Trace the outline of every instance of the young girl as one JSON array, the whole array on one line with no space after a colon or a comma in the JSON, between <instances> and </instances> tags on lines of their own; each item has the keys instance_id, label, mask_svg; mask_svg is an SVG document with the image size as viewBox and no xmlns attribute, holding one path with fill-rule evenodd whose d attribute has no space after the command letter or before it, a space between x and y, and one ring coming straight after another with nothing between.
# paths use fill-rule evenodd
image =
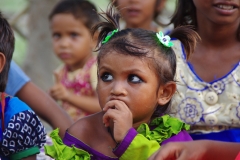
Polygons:
<instances>
[{"instance_id":1,"label":"young girl","mask_svg":"<svg viewBox=\"0 0 240 160\"><path fill-rule=\"evenodd\" d=\"M176 85L174 81L176 66L175 55L171 47L170 37L162 35L162 32L158 33L141 29L126 29L120 31L118 23L119 15L115 14L111 6L106 15L107 22L103 22L92 28L95 32L100 30L99 39L98 72L98 81L97 90L99 101L102 111L79 120L67 130L62 142L56 131L51 134L55 146L46 146L45 150L47 154L55 158L69 159L78 157L85 158L110 160L121 159L146 159L162 145L170 141L189 141L191 139L185 130L189 127L177 119L164 114L168 107L172 96L176 89ZM192 46L196 43L197 34L193 30L186 28L178 28L172 32L171 36L182 39L185 45L187 53L191 53Z\"/></svg>"},{"instance_id":2,"label":"young girl","mask_svg":"<svg viewBox=\"0 0 240 160\"><path fill-rule=\"evenodd\" d=\"M63 61L64 65L58 68L58 70L54 73L56 81L55 85L50 89L50 94L55 100L59 100L62 102L62 106L73 119L75 121L80 118L100 110L99 104L97 98L95 91L97 81L96 58L92 52L94 45L91 35L90 31L91 27L99 21L99 18L96 12L96 8L90 2L86 1L65 0L58 3L55 7L51 13L49 17L51 22L51 27L53 46L54 51L57 56Z\"/></svg>"},{"instance_id":3,"label":"young girl","mask_svg":"<svg viewBox=\"0 0 240 160\"><path fill-rule=\"evenodd\" d=\"M155 32L161 31L165 27L159 20L159 15L165 6L166 0L149 0L145 1L141 0L117 0L113 2L115 2L115 6L117 6L120 13L125 23L125 28L140 28L148 30L151 30Z\"/></svg>"},{"instance_id":4,"label":"young girl","mask_svg":"<svg viewBox=\"0 0 240 160\"><path fill-rule=\"evenodd\" d=\"M45 129L41 122L37 116L26 104L15 97L11 97L4 92L7 82L8 77L8 73L14 49L14 37L13 32L5 18L2 17L0 12L0 102L0 119L1 123L0 128L0 160L8 160L12 159L17 160L36 160L36 154L39 153L39 148L44 144L46 140L46 136Z\"/></svg>"},{"instance_id":5,"label":"young girl","mask_svg":"<svg viewBox=\"0 0 240 160\"><path fill-rule=\"evenodd\" d=\"M186 54L179 42L176 42L175 49L177 56L178 69L177 70L178 92L174 95L172 104L173 114L188 124L192 125L191 130L193 139L208 139L235 142L240 142L240 132L239 128L240 122L240 44L240 0L229 1L225 0L220 2L216 2L212 0L207 1L197 0L193 1L178 1L178 8L172 20L174 26L187 25L193 25L200 36L202 40L198 43L194 53L188 61L186 59Z\"/></svg>"}]
</instances>

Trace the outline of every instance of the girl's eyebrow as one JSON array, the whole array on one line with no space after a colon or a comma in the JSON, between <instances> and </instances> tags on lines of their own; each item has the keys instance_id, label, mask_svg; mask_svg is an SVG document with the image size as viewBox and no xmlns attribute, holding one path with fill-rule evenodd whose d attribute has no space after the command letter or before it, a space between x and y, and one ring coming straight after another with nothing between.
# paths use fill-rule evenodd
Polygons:
<instances>
[{"instance_id":1,"label":"girl's eyebrow","mask_svg":"<svg viewBox=\"0 0 240 160\"><path fill-rule=\"evenodd\" d=\"M106 69L107 70L111 70L111 69L110 65L109 67L104 65L100 67L99 66L98 70Z\"/></svg>"},{"instance_id":2,"label":"girl's eyebrow","mask_svg":"<svg viewBox=\"0 0 240 160\"><path fill-rule=\"evenodd\" d=\"M148 73L149 72L144 72L144 71L137 68L132 68L134 69L129 68L131 69L127 69L123 72L126 73L134 73L132 72L136 73L136 72L144 74ZM104 65L100 67L99 68L98 70L100 71L101 70L106 70L111 72L115 72L111 69L111 66L107 66Z\"/></svg>"}]
</instances>

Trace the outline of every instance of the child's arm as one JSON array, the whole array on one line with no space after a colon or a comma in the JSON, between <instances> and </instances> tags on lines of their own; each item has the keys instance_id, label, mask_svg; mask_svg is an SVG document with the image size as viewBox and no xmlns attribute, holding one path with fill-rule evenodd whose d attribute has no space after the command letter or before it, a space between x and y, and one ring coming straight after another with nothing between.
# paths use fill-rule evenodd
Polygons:
<instances>
[{"instance_id":1,"label":"child's arm","mask_svg":"<svg viewBox=\"0 0 240 160\"><path fill-rule=\"evenodd\" d=\"M87 96L81 96L73 94L70 93L68 97L66 98L66 102L67 101L71 104L85 111L86 112L91 113L95 113L101 111L101 110L98 100L97 96L93 97Z\"/></svg>"},{"instance_id":2,"label":"child's arm","mask_svg":"<svg viewBox=\"0 0 240 160\"><path fill-rule=\"evenodd\" d=\"M146 159L148 158L155 152L160 148L160 146L158 142L154 140L148 140L147 138L140 134L138 134L136 130L132 128L129 131L123 140L113 151L114 154L121 160L126 160L130 159L133 160Z\"/></svg>"},{"instance_id":3,"label":"child's arm","mask_svg":"<svg viewBox=\"0 0 240 160\"><path fill-rule=\"evenodd\" d=\"M161 143L165 140L174 135L178 135L182 129L188 128L188 125L186 125L181 121L168 115L165 115L152 121L157 127L151 132L149 127L146 123L142 124L138 128L138 133L132 126L132 116L131 112L128 107L125 103L119 100L112 100L107 102L103 109L106 112L103 117L103 122L106 127L111 126L113 122L114 127L113 128L114 138L116 142L120 142L118 146L113 150L114 154L122 160L133 159L133 160L142 159L147 159L160 147L159 143ZM186 136L184 134L180 134L179 140L185 140ZM187 136L188 140L190 140Z\"/></svg>"},{"instance_id":4,"label":"child's arm","mask_svg":"<svg viewBox=\"0 0 240 160\"><path fill-rule=\"evenodd\" d=\"M55 79L55 84L50 90L50 95L56 100L61 100L69 103L77 108L89 113L95 113L100 111L101 109L99 104L98 99L96 95L94 97L81 95L81 96L75 94L70 92L66 89L66 87L61 84L60 75L60 74L56 72L54 73Z\"/></svg>"},{"instance_id":5,"label":"child's arm","mask_svg":"<svg viewBox=\"0 0 240 160\"><path fill-rule=\"evenodd\" d=\"M17 97L18 97L32 108L36 113L38 115L51 125L54 128L60 128L60 136L63 137L66 130L72 123L72 121L70 118L63 109L59 107L55 101L39 88L34 84L31 82L27 82L17 93Z\"/></svg>"},{"instance_id":6,"label":"child's arm","mask_svg":"<svg viewBox=\"0 0 240 160\"><path fill-rule=\"evenodd\" d=\"M158 151L153 155L151 156L149 160L166 160L170 159L185 160L190 160L194 159L199 160L211 160L215 159L228 160L234 160L239 152L240 150L240 144L236 143L223 142L217 141L204 140L200 140L198 141L171 143L169 143L161 147L159 151Z\"/></svg>"},{"instance_id":7,"label":"child's arm","mask_svg":"<svg viewBox=\"0 0 240 160\"><path fill-rule=\"evenodd\" d=\"M113 134L114 134L114 138L116 142L120 142L118 146L113 150L114 154L122 160L128 160L130 159L135 160L142 159L146 159L157 150L160 146L157 141L153 141L149 140L142 135L137 132L133 127L132 129L132 120L133 122L132 114L128 107L124 102L117 100L112 100L107 103L103 109L106 112L103 117L103 122L107 128L109 126L113 123L114 127Z\"/></svg>"}]
</instances>

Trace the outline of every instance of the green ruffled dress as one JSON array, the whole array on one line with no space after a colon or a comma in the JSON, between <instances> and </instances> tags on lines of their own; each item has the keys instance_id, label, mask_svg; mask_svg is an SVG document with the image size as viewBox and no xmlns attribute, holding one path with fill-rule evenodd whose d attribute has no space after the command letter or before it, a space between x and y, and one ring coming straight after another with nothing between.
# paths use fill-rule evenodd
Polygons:
<instances>
[{"instance_id":1,"label":"green ruffled dress","mask_svg":"<svg viewBox=\"0 0 240 160\"><path fill-rule=\"evenodd\" d=\"M127 160L130 158L131 160L146 159L152 155L156 151L160 148L160 144L165 140L177 134L183 130L189 130L190 126L184 123L178 119L165 114L164 116L154 119L149 125L145 123L141 124L137 130L138 133L132 141L129 146L126 150L119 158L121 160ZM55 129L50 135L53 141L53 146L44 146L46 154L57 160L91 160L91 154L81 149L77 148L72 145L72 147L66 146L61 139L58 134L59 130ZM149 129L153 127L155 129Z\"/></svg>"}]
</instances>

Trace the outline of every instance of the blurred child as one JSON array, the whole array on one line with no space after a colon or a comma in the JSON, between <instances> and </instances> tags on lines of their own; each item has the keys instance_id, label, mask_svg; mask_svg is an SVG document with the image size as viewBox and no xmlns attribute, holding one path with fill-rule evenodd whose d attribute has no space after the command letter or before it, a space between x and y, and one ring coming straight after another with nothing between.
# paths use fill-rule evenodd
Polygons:
<instances>
[{"instance_id":1,"label":"blurred child","mask_svg":"<svg viewBox=\"0 0 240 160\"><path fill-rule=\"evenodd\" d=\"M217 2L213 0L205 1L200 0L188 1L179 1L177 10L172 20L175 27L185 25L193 25L195 29L199 34L202 40L197 43L196 48L188 62L185 52L181 44L176 41L174 49L176 53L178 65L177 70L178 92L173 96L172 111L174 115L182 120L186 123L191 125L191 131L193 139L207 139L234 142L240 142L240 57L240 0L234 0L232 1L224 0Z\"/></svg>"},{"instance_id":2,"label":"blurred child","mask_svg":"<svg viewBox=\"0 0 240 160\"><path fill-rule=\"evenodd\" d=\"M1 113L0 118L1 122L0 129L0 159L4 160L8 160L12 159L17 160L36 160L36 154L39 153L39 148L45 144L46 138L46 134L45 129L41 122L35 113L26 104L15 97L12 97L4 93L7 82L8 77L8 73L14 49L14 36L13 32L5 18L2 17L0 12L0 74L0 94L1 98L0 111Z\"/></svg>"},{"instance_id":3,"label":"blurred child","mask_svg":"<svg viewBox=\"0 0 240 160\"><path fill-rule=\"evenodd\" d=\"M52 36L53 48L55 53L65 65L59 67L55 73L54 73L56 81L55 85L50 89L50 94L55 100L59 100L62 102L62 106L73 119L75 121L80 118L95 112L100 111L100 108L95 91L97 80L96 58L93 54L93 48L95 45L92 39L91 32L90 33L91 27L99 21L95 6L89 2L84 0L64 0L59 2L52 11L49 17L50 19Z\"/></svg>"},{"instance_id":4,"label":"blurred child","mask_svg":"<svg viewBox=\"0 0 240 160\"><path fill-rule=\"evenodd\" d=\"M114 14L112 5L107 12L105 19L108 21L100 23L93 28L93 31L100 31L98 44L99 48L98 60L98 81L97 90L99 101L102 111L93 115L80 119L68 129L62 142L60 138L57 134L57 130L51 134L55 146L45 146L46 153L55 158L70 159L84 158L116 160L119 159L146 159L162 145L172 141L190 141L191 139L185 130L189 127L177 119L164 114L168 107L172 97L176 90L176 85L174 79L176 68L176 59L169 36L164 36L162 32L156 33L155 32L141 29L128 29L120 30L118 21L119 19L119 14ZM187 53L191 53L191 46L195 46L198 35L193 30L181 27L172 32L171 36L178 38L183 41Z\"/></svg>"},{"instance_id":5,"label":"blurred child","mask_svg":"<svg viewBox=\"0 0 240 160\"><path fill-rule=\"evenodd\" d=\"M165 6L166 0L149 0L145 1L141 0L116 0L115 2L114 0L115 6L117 6L120 13L122 17L125 22L125 28L140 28L153 31L156 32L163 30L163 27L167 27L162 24L164 23L159 22L159 15Z\"/></svg>"},{"instance_id":6,"label":"blurred child","mask_svg":"<svg viewBox=\"0 0 240 160\"><path fill-rule=\"evenodd\" d=\"M59 128L60 132L60 136L63 137L66 130L73 122L68 114L45 92L36 85L30 79L16 63L12 60L11 62L9 71L8 76L8 80L6 86L5 93L6 93L11 96L15 96L17 97L24 102L41 118L49 124L53 128Z\"/></svg>"}]
</instances>

